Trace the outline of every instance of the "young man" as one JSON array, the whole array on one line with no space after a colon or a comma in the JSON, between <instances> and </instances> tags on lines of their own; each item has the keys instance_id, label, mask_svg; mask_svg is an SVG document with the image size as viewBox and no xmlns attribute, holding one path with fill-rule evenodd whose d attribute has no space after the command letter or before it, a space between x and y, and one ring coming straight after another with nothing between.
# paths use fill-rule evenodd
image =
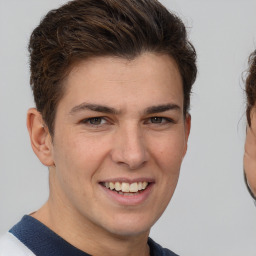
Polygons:
<instances>
[{"instance_id":1,"label":"young man","mask_svg":"<svg viewBox=\"0 0 256 256\"><path fill-rule=\"evenodd\" d=\"M246 109L248 125L246 135L245 149L244 158L244 171L246 184L249 192L255 201L256 199L256 117L255 113L256 99L256 50L251 55L249 59L249 70L246 82L247 109Z\"/></svg>"},{"instance_id":2,"label":"young man","mask_svg":"<svg viewBox=\"0 0 256 256\"><path fill-rule=\"evenodd\" d=\"M170 13L156 0L76 0L48 13L31 35L29 47L31 62L31 83L36 106L28 111L27 124L33 150L43 164L49 168L50 195L48 200L38 211L26 216L3 237L0 243L0 255L64 255L136 255L140 256L157 255L176 255L168 249L164 249L148 237L150 229L162 214L167 206L173 194L177 183L182 160L186 152L190 126L189 104L191 88L196 78L196 54L192 45L188 42L185 27L179 18Z\"/></svg>"}]
</instances>

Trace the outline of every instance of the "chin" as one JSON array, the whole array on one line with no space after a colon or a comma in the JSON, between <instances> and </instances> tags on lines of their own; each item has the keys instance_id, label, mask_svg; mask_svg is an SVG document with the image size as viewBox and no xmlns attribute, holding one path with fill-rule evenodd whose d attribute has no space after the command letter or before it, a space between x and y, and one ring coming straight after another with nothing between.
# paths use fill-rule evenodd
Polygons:
<instances>
[{"instance_id":1,"label":"chin","mask_svg":"<svg viewBox=\"0 0 256 256\"><path fill-rule=\"evenodd\" d=\"M119 237L134 237L138 236L142 234L148 234L150 230L151 227L144 228L140 227L128 226L130 227L113 228L115 229L110 230L111 233Z\"/></svg>"},{"instance_id":2,"label":"chin","mask_svg":"<svg viewBox=\"0 0 256 256\"><path fill-rule=\"evenodd\" d=\"M132 218L123 217L122 219L116 217L114 223L111 223L108 228L109 232L118 236L127 237L137 236L143 234L148 234L155 221L144 218L146 217L141 217L136 219L136 217Z\"/></svg>"}]
</instances>

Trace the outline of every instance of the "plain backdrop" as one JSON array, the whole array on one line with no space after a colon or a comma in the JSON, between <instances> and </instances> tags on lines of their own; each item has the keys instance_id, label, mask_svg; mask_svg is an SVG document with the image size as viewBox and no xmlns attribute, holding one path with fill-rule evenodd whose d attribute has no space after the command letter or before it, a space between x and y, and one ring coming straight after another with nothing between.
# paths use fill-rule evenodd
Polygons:
<instances>
[{"instance_id":1,"label":"plain backdrop","mask_svg":"<svg viewBox=\"0 0 256 256\"><path fill-rule=\"evenodd\" d=\"M188 29L190 38L197 50L199 74L193 90L191 107L192 123L188 151L181 169L180 179L175 193L165 213L152 229L151 237L161 244L184 256L256 256L256 209L244 185L242 171L243 150L246 124L245 119L245 98L242 76L247 67L247 60L250 53L256 46L256 0L161 0L163 4L180 16ZM48 171L33 154L25 124L27 109L34 105L29 83L29 71L27 45L30 34L40 20L50 9L58 7L67 1L61 0L0 0L0 192L0 234L4 233L24 215L36 210L48 199Z\"/></svg>"}]
</instances>

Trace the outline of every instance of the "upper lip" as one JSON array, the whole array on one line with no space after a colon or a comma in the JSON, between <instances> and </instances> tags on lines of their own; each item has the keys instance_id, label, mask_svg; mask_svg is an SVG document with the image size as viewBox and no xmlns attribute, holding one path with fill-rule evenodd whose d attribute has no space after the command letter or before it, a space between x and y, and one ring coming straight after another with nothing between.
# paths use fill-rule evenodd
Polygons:
<instances>
[{"instance_id":1,"label":"upper lip","mask_svg":"<svg viewBox=\"0 0 256 256\"><path fill-rule=\"evenodd\" d=\"M99 183L108 182L125 182L131 184L137 182L145 182L152 183L156 181L152 178L145 177L133 178L120 177L118 178L111 178L105 179L100 181Z\"/></svg>"}]
</instances>

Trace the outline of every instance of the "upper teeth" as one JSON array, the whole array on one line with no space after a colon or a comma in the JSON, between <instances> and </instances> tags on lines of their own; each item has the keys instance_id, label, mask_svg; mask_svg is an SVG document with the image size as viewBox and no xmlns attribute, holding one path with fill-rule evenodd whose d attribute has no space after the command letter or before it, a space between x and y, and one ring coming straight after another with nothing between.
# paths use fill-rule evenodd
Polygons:
<instances>
[{"instance_id":1,"label":"upper teeth","mask_svg":"<svg viewBox=\"0 0 256 256\"><path fill-rule=\"evenodd\" d=\"M103 183L105 187L106 187L112 190L120 191L129 193L130 192L135 192L135 193L146 188L148 186L148 182L144 182L146 181L142 182L135 182L130 184L126 182L107 182Z\"/></svg>"}]
</instances>

